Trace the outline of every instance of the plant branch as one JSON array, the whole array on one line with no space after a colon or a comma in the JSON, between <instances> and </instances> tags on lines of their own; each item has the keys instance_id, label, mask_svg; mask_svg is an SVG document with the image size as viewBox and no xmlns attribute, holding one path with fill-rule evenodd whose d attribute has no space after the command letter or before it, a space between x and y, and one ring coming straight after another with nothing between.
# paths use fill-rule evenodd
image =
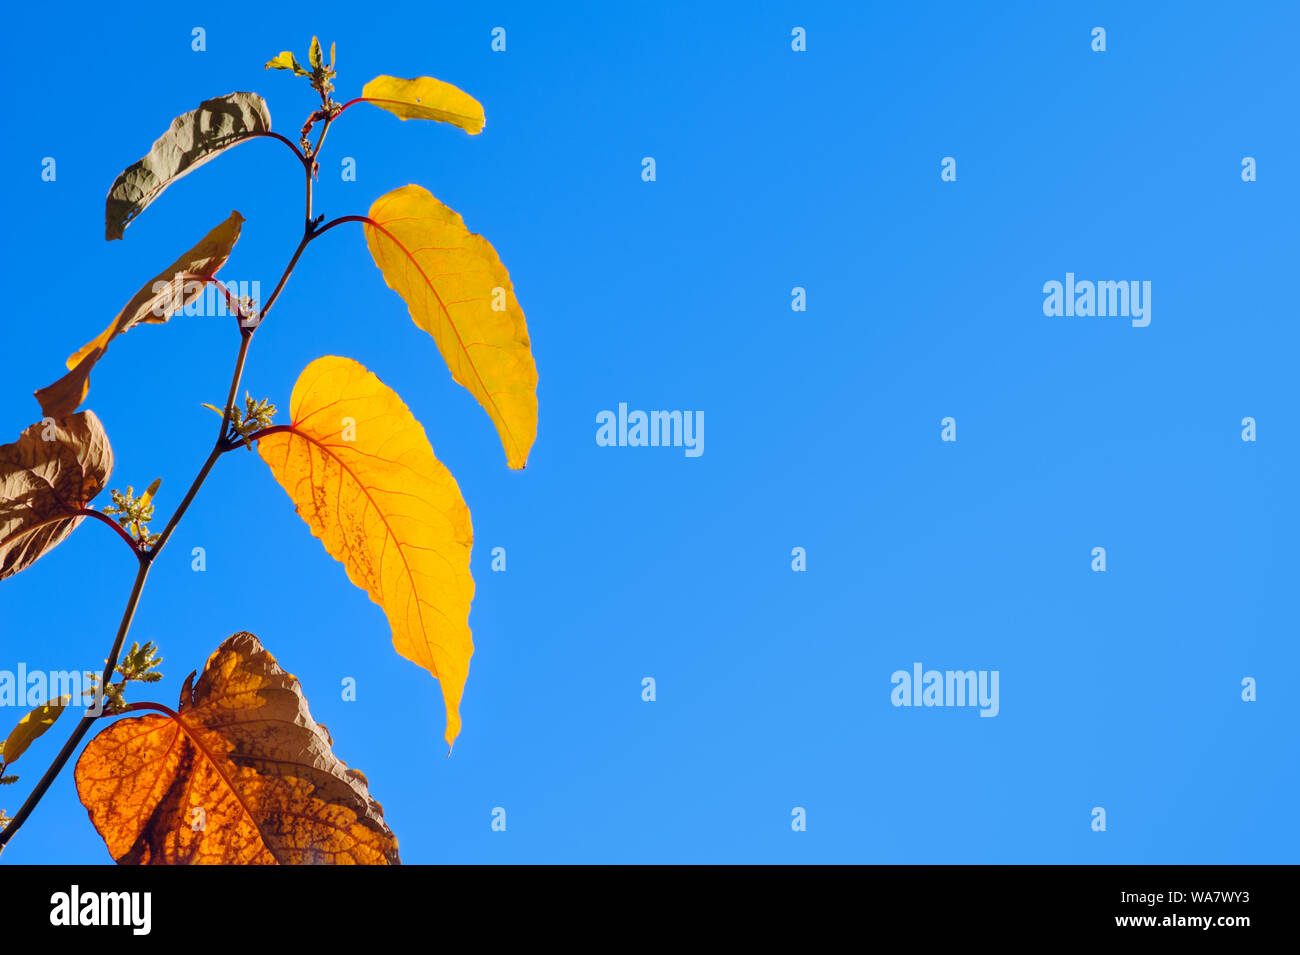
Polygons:
<instances>
[{"instance_id":1,"label":"plant branch","mask_svg":"<svg viewBox=\"0 0 1300 955\"><path fill-rule=\"evenodd\" d=\"M281 141L289 147L300 161L304 161L304 157L299 147L286 137L278 133L270 131L250 133L250 137L267 137Z\"/></svg>"},{"instance_id":2,"label":"plant branch","mask_svg":"<svg viewBox=\"0 0 1300 955\"><path fill-rule=\"evenodd\" d=\"M153 547L147 551L140 550L134 541L128 539L140 560L136 577L102 676L99 693L109 684L140 599L150 567L169 539L219 457L231 447L224 440L252 336L252 329L241 328L241 342L233 374L225 413L217 440L195 479ZM65 765L100 714L84 716L55 759L0 837L0 851L28 817ZM85 509L86 516L94 516L109 523L125 537L125 532L108 517L90 509Z\"/></svg>"},{"instance_id":3,"label":"plant branch","mask_svg":"<svg viewBox=\"0 0 1300 955\"><path fill-rule=\"evenodd\" d=\"M150 567L169 539L219 457L230 448L225 439L227 429L252 336L252 330L240 327L241 341L220 432L213 448L187 492L153 547L147 551L140 550L134 541L127 538L140 559L139 568L101 679L100 694L109 684L140 598ZM84 716L67 742L0 837L1 850L17 830L22 825L58 775L99 715ZM112 525L125 537L125 532L106 516L90 509L84 509L85 516L94 516Z\"/></svg>"},{"instance_id":4,"label":"plant branch","mask_svg":"<svg viewBox=\"0 0 1300 955\"><path fill-rule=\"evenodd\" d=\"M314 232L312 238L318 237L333 228L339 225L352 222L357 222L369 224L378 228L378 224L368 216L360 215L349 215L336 218L318 227Z\"/></svg>"},{"instance_id":5,"label":"plant branch","mask_svg":"<svg viewBox=\"0 0 1300 955\"><path fill-rule=\"evenodd\" d=\"M110 682L142 594L144 585L154 560L168 542L218 459L237 445L227 440L237 395L253 334L278 298L307 245L319 234L312 221L312 190L315 161L286 138L276 133L267 132L256 134L280 140L291 148L304 167L306 183L304 233L273 291L253 321L246 326L242 309L238 309L240 342L219 432L210 453L152 548L145 550L109 517L87 507L77 513L107 523L126 540L139 560L138 570L111 649L106 663L93 709L96 714L83 716L72 734L16 814L0 834L0 852L24 823L62 770L95 721L102 715L102 694ZM331 118L327 117L315 151L323 143ZM233 296L223 284L217 283L226 296L228 304L234 305ZM154 708L161 708L156 704L147 704Z\"/></svg>"},{"instance_id":6,"label":"plant branch","mask_svg":"<svg viewBox=\"0 0 1300 955\"><path fill-rule=\"evenodd\" d=\"M278 297L303 252L315 234L310 229L310 219L309 224L309 229L304 235L266 303L262 308L258 320L258 325L263 320Z\"/></svg>"},{"instance_id":7,"label":"plant branch","mask_svg":"<svg viewBox=\"0 0 1300 955\"><path fill-rule=\"evenodd\" d=\"M277 433L282 433L293 432L295 429L293 425L275 425L257 431L248 436L249 440L254 442Z\"/></svg>"},{"instance_id":8,"label":"plant branch","mask_svg":"<svg viewBox=\"0 0 1300 955\"><path fill-rule=\"evenodd\" d=\"M127 533L123 527L107 515L88 507L84 507L76 512L80 516L95 518L113 529L127 544L138 559L143 556L138 542Z\"/></svg>"},{"instance_id":9,"label":"plant branch","mask_svg":"<svg viewBox=\"0 0 1300 955\"><path fill-rule=\"evenodd\" d=\"M314 160L304 157L303 161L305 173L305 194L304 239L310 236L313 226L312 220L313 198L313 172Z\"/></svg>"},{"instance_id":10,"label":"plant branch","mask_svg":"<svg viewBox=\"0 0 1300 955\"><path fill-rule=\"evenodd\" d=\"M312 152L312 158L316 167L318 168L318 160L327 134L337 112L330 112L324 119L320 136Z\"/></svg>"},{"instance_id":11,"label":"plant branch","mask_svg":"<svg viewBox=\"0 0 1300 955\"><path fill-rule=\"evenodd\" d=\"M127 534L121 526L107 515L88 507L84 507L70 514L59 514L20 529L6 538L0 539L0 546L6 546L23 534L28 533L40 527L77 517L92 517L110 526L117 534L123 538L138 559L141 555L138 542Z\"/></svg>"},{"instance_id":12,"label":"plant branch","mask_svg":"<svg viewBox=\"0 0 1300 955\"><path fill-rule=\"evenodd\" d=\"M30 815L68 761L90 728L99 717L98 713L92 715L88 712L78 723L75 730L0 836L0 851L5 846ZM102 676L98 693L102 693L112 676L123 644L138 605L150 567L150 561L142 559ZM102 697L97 695L93 710L99 710Z\"/></svg>"},{"instance_id":13,"label":"plant branch","mask_svg":"<svg viewBox=\"0 0 1300 955\"><path fill-rule=\"evenodd\" d=\"M152 562L171 536L182 517L196 495L216 461L227 448L224 439L225 430L223 426L222 438L210 453L181 503L168 522L153 548L146 553L146 560Z\"/></svg>"}]
</instances>

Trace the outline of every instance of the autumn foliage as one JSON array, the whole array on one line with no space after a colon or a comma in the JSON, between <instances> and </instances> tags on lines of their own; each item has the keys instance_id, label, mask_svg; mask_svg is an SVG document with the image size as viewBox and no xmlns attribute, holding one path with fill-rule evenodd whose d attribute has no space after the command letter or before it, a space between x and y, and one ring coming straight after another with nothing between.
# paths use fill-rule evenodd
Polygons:
<instances>
[{"instance_id":1,"label":"autumn foliage","mask_svg":"<svg viewBox=\"0 0 1300 955\"><path fill-rule=\"evenodd\" d=\"M155 704L134 704L132 711L157 711L118 720L94 738L84 750L75 772L78 793L114 858L122 864L184 864L201 863L250 864L331 863L372 864L398 863L397 840L383 820L382 807L369 796L367 779L335 757L327 729L313 721L298 681L281 669L252 633L239 633L226 640L210 658L198 680L189 675L176 710Z\"/></svg>"},{"instance_id":2,"label":"autumn foliage","mask_svg":"<svg viewBox=\"0 0 1300 955\"><path fill-rule=\"evenodd\" d=\"M446 742L453 744L461 728L459 707L474 647L470 630L472 522L456 480L435 454L424 428L400 397L374 373L348 357L326 356L309 363L293 386L287 421L274 421L276 409L266 400L236 402L248 348L310 242L334 227L356 222L387 285L403 299L415 324L430 336L452 375L482 406L499 435L509 468L523 469L537 432L536 372L525 318L507 271L492 246L422 186L407 185L376 199L366 216L313 217L313 190L326 133L348 108L367 102L401 118L440 121L477 135L484 127L483 107L465 92L435 78L376 77L346 104L334 102L335 49L327 62L315 37L305 67L287 50L266 65L305 78L321 99L294 141L272 130L270 109L260 95L243 91L211 99L175 119L146 154L117 177L106 200L105 237L116 240L173 183L233 147L257 139L276 139L295 153L307 185L302 239L265 304L236 298L217 277L238 242L245 218L236 210L137 291L103 331L67 359L67 372L35 393L43 417L0 451L0 579L28 568L88 519L106 524L122 538L138 562L136 581L93 700L59 756L0 835L0 849L13 836L88 732L96 732L75 763L76 790L113 858L122 864L398 864L398 844L364 775L335 756L329 732L312 718L301 686L251 633L231 635L186 682L177 705L127 699L129 690L159 680L157 648L123 645L150 566L222 454L254 445L311 533L388 618L394 650L438 679L446 712ZM112 490L112 505L99 511L90 505L107 488L114 461L107 434L92 410L77 411L90 393L91 375L118 337L141 325L165 323L210 284L226 297L240 343L226 401L213 450L160 533L151 530L159 480L143 492ZM65 696L26 715L0 748L0 776L7 785L18 780L5 772L68 706Z\"/></svg>"}]
</instances>

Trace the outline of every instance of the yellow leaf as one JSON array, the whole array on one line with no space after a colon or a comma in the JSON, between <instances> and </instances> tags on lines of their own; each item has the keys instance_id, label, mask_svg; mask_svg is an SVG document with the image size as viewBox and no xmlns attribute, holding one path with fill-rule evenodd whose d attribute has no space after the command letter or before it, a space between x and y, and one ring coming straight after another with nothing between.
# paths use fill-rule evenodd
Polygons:
<instances>
[{"instance_id":1,"label":"yellow leaf","mask_svg":"<svg viewBox=\"0 0 1300 955\"><path fill-rule=\"evenodd\" d=\"M15 443L0 446L0 580L21 571L63 540L84 518L75 515L105 487L115 462L108 438L98 418L90 410L57 421L39 422L28 427Z\"/></svg>"},{"instance_id":2,"label":"yellow leaf","mask_svg":"<svg viewBox=\"0 0 1300 955\"><path fill-rule=\"evenodd\" d=\"M296 75L301 76L309 76L310 72L302 68L298 63L292 52L288 51L283 51L265 64L265 69L290 70Z\"/></svg>"},{"instance_id":3,"label":"yellow leaf","mask_svg":"<svg viewBox=\"0 0 1300 955\"><path fill-rule=\"evenodd\" d=\"M398 396L369 371L352 359L330 356L314 360L299 377L291 394L291 424L268 428L257 449L311 531L335 559L343 563L351 583L365 590L387 615L396 652L429 671L439 682L446 707L448 744L453 743L460 730L459 705L473 648L468 616L475 588L469 567L472 538L471 517L454 477L436 458L424 430Z\"/></svg>"},{"instance_id":4,"label":"yellow leaf","mask_svg":"<svg viewBox=\"0 0 1300 955\"><path fill-rule=\"evenodd\" d=\"M511 468L523 468L537 432L537 373L524 314L516 299L510 277L493 247L482 236L468 232L461 217L419 185L406 185L379 198L371 207L364 229L368 247L388 286L405 299L414 322L433 337L455 380L471 392L495 423Z\"/></svg>"},{"instance_id":5,"label":"yellow leaf","mask_svg":"<svg viewBox=\"0 0 1300 955\"><path fill-rule=\"evenodd\" d=\"M35 393L45 416L60 418L72 413L88 395L90 371L106 351L112 339L140 324L166 322L174 312L201 294L204 286L226 262L237 239L244 219L236 210L226 220L215 227L197 244L142 287L106 329L67 359L67 367L71 370L59 380Z\"/></svg>"},{"instance_id":6,"label":"yellow leaf","mask_svg":"<svg viewBox=\"0 0 1300 955\"><path fill-rule=\"evenodd\" d=\"M113 858L122 864L399 864L397 840L383 819L382 806L370 796L365 776L335 757L329 732L312 718L298 680L284 671L251 633L239 633L226 640L209 659L196 685L192 673L182 689L179 712L151 705L161 713L119 720L97 735L84 749L74 772L78 794Z\"/></svg>"},{"instance_id":7,"label":"yellow leaf","mask_svg":"<svg viewBox=\"0 0 1300 955\"><path fill-rule=\"evenodd\" d=\"M65 694L56 701L51 701L35 708L25 715L10 733L0 749L5 765L12 765L26 750L32 743L49 729L59 717L72 697Z\"/></svg>"},{"instance_id":8,"label":"yellow leaf","mask_svg":"<svg viewBox=\"0 0 1300 955\"><path fill-rule=\"evenodd\" d=\"M148 505L159 488L162 482L162 478L157 478L148 487L138 500L142 507Z\"/></svg>"},{"instance_id":9,"label":"yellow leaf","mask_svg":"<svg viewBox=\"0 0 1300 955\"><path fill-rule=\"evenodd\" d=\"M431 77L408 79L382 75L373 79L362 88L362 99L390 112L402 119L426 119L453 124L472 134L480 133L485 124L484 110L479 102L453 85Z\"/></svg>"}]
</instances>

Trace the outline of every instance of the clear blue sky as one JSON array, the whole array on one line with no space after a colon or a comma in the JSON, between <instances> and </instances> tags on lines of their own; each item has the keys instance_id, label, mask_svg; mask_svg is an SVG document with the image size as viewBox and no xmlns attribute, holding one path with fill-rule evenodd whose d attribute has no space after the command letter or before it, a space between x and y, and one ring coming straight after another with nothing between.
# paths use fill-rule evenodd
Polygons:
<instances>
[{"instance_id":1,"label":"clear blue sky","mask_svg":"<svg viewBox=\"0 0 1300 955\"><path fill-rule=\"evenodd\" d=\"M337 40L340 101L377 73L439 76L478 97L489 119L481 137L357 106L329 133L316 211L350 215L406 182L422 183L497 246L526 311L540 375L540 433L526 472L508 472L493 427L381 279L358 229L338 228L312 247L253 346L245 386L285 407L297 372L321 354L354 356L399 392L421 420L474 512L475 649L455 754L444 759L442 703L433 680L391 650L387 621L311 536L261 461L241 452L224 458L153 572L131 637L160 642L167 662L155 698L172 705L184 677L233 631L252 630L299 679L343 760L365 771L409 862L1283 862L1297 859L1296 446L1296 120L1295 6L1164 3L585 5L397 3L316 5L311 17L244 2L128 18L100 4L12 7L0 43L6 105L4 279L7 373L0 384L0 432L8 442L39 416L32 396L136 289L235 208L248 219L224 277L273 284L300 231L300 171L273 141L244 144L175 185L113 244L103 241L104 194L178 114L233 89L264 93L277 129L293 139L312 101L303 81L261 67L277 51ZM90 401L114 442L116 487L164 478L159 511L169 514L207 452L236 342L227 321L182 318L120 338L94 373ZM93 669L103 660L134 572L130 557L106 529L87 525L37 565L0 585L0 668ZM5 862L109 861L66 772L5 855ZM1044 316L1042 284L1077 277L1152 281L1152 323ZM1000 710L892 707L890 675L919 661L929 668L999 670ZM597 447L595 414L618 406L705 412L705 451ZM34 745L0 802L11 814L71 725ZM940 182L942 157L957 158L958 181ZM1241 157L1257 158L1258 182L1241 181ZM807 28L807 53L790 51L792 27ZM1258 442L1240 440L1242 417L1258 420ZM791 287L807 288L807 312L791 311ZM190 571L193 546L207 548L207 572ZM1090 50L1092 27L1107 28L1107 52ZM1092 807L1107 809L1107 832L1090 831ZM507 573L489 570L495 546L507 548ZM342 678L357 679L359 701L340 700ZM807 548L807 572L791 571L792 547ZM958 441L940 442L943 417L956 418ZM489 49L494 26L507 28L507 52ZM357 182L340 181L343 156L356 158ZM191 51L192 27L207 29L207 52ZM1240 700L1245 676L1258 680L1258 702ZM657 182L641 181L643 156L656 157ZM44 156L57 159L57 181L40 181ZM1095 546L1107 548L1107 572L1090 570ZM807 809L807 832L791 831L794 806ZM641 701L644 676L657 680L657 702ZM489 829L496 806L507 809L507 832Z\"/></svg>"}]
</instances>

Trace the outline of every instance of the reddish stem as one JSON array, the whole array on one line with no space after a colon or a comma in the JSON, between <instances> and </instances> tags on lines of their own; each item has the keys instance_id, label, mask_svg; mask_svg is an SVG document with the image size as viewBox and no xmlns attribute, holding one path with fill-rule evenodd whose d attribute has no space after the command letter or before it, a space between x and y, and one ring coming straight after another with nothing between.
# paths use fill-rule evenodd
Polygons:
<instances>
[{"instance_id":1,"label":"reddish stem","mask_svg":"<svg viewBox=\"0 0 1300 955\"><path fill-rule=\"evenodd\" d=\"M280 433L292 432L296 430L294 425L274 425L253 433L249 437L249 441L257 441L265 437Z\"/></svg>"},{"instance_id":2,"label":"reddish stem","mask_svg":"<svg viewBox=\"0 0 1300 955\"><path fill-rule=\"evenodd\" d=\"M142 552L138 542L125 532L123 527L107 515L88 507L84 507L76 512L79 516L90 517L98 520L110 527L124 540L138 558L142 557Z\"/></svg>"},{"instance_id":3,"label":"reddish stem","mask_svg":"<svg viewBox=\"0 0 1300 955\"><path fill-rule=\"evenodd\" d=\"M249 134L253 137L266 137L278 140L287 145L295 154L300 161L305 161L305 158L297 145L287 138L280 134L269 130L264 132L260 132Z\"/></svg>"},{"instance_id":4,"label":"reddish stem","mask_svg":"<svg viewBox=\"0 0 1300 955\"><path fill-rule=\"evenodd\" d=\"M167 542L218 458L231 448L227 445L226 434L253 332L277 299L305 248L316 236L338 224L350 221L372 222L367 216L350 216L335 220L318 231L312 227L312 189L314 158L310 159L292 142L280 134L267 131L251 135L277 139L289 147L304 167L306 183L305 223L303 236L271 295L259 311L256 322L246 326L229 290L213 277L194 276L216 284L226 296L227 302L241 317L240 327L241 343L217 440L202 468L151 550L145 551L115 522L99 512L86 508L76 513L81 516L89 516L107 523L125 539L139 559L138 571L101 679L101 686L106 687L109 683L136 610L153 560ZM98 717L88 715L83 718L13 818L0 834L0 852L31 814ZM169 715L185 728L179 715L160 704L142 703L129 705L128 710L154 709ZM254 438L282 431L292 430L291 426L276 426L256 433ZM319 151L332 116L328 118L315 152ZM186 728L187 733L206 754L206 747ZM344 105L334 116L362 99L358 98Z\"/></svg>"},{"instance_id":5,"label":"reddish stem","mask_svg":"<svg viewBox=\"0 0 1300 955\"><path fill-rule=\"evenodd\" d=\"M315 230L313 238L321 235L338 225L353 222L358 222L372 225L376 228L383 228L368 216L362 215L350 215L336 218L326 223Z\"/></svg>"}]
</instances>

